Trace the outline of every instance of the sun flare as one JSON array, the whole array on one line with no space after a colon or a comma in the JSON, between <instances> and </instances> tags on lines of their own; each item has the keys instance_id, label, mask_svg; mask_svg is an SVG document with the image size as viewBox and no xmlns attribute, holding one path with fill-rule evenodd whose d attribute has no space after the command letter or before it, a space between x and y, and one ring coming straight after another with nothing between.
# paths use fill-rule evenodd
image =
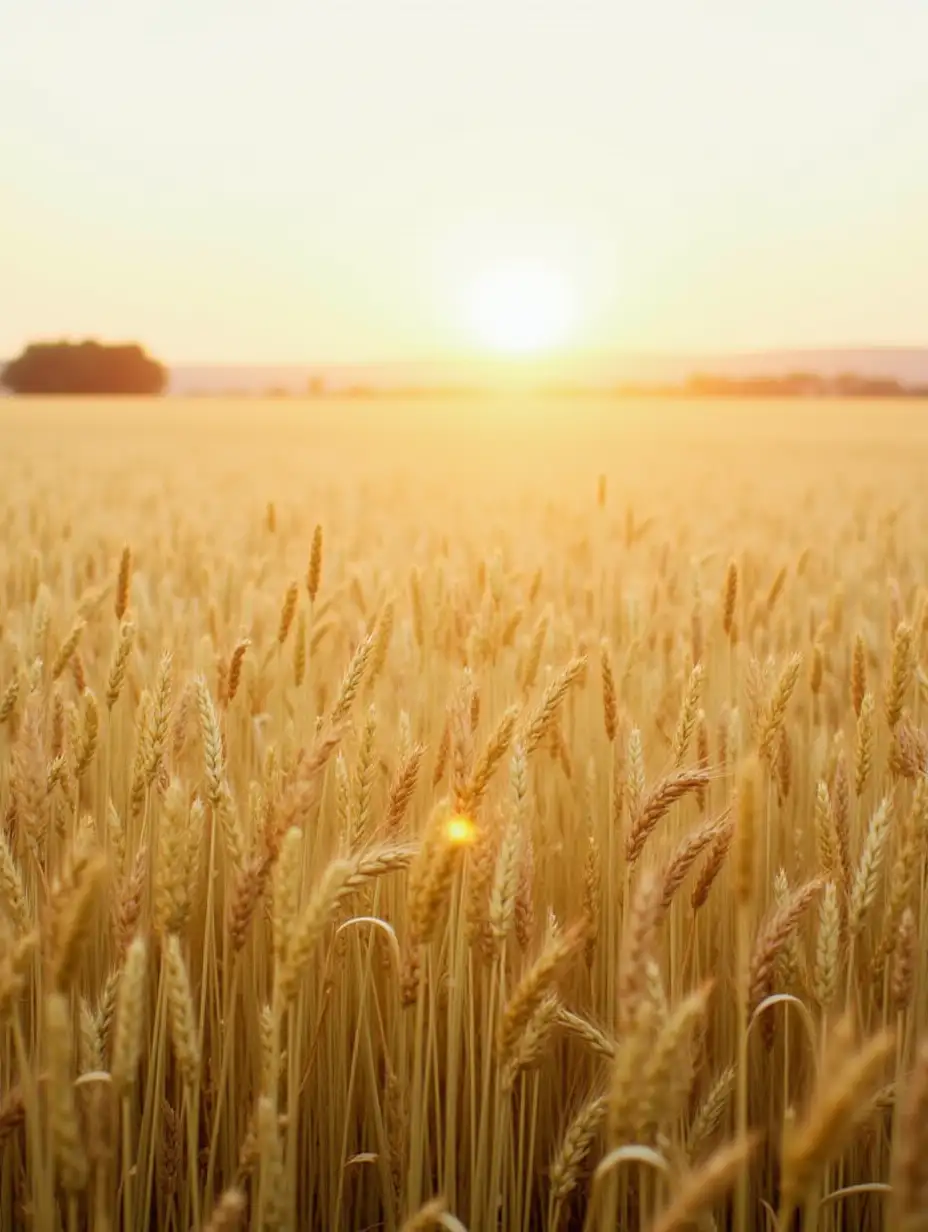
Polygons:
<instances>
[{"instance_id":1,"label":"sun flare","mask_svg":"<svg viewBox=\"0 0 928 1232\"><path fill-rule=\"evenodd\" d=\"M454 846L461 846L470 845L476 838L476 828L470 818L460 815L456 815L449 819L446 825L446 835L449 842Z\"/></svg>"},{"instance_id":2,"label":"sun flare","mask_svg":"<svg viewBox=\"0 0 928 1232\"><path fill-rule=\"evenodd\" d=\"M567 340L573 325L574 311L569 287L556 271L541 265L514 264L486 271L474 281L469 299L469 316L474 333L483 345L497 352L511 354L531 354L551 349Z\"/></svg>"}]
</instances>

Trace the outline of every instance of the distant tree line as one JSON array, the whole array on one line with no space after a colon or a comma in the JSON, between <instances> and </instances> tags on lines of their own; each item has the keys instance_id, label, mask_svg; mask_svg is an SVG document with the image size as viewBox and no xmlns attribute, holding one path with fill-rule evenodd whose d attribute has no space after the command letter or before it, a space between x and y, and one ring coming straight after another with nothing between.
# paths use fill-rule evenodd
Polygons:
<instances>
[{"instance_id":1,"label":"distant tree line","mask_svg":"<svg viewBox=\"0 0 928 1232\"><path fill-rule=\"evenodd\" d=\"M621 383L605 389L581 384L560 384L547 386L543 392L562 397L584 396L601 397L605 394L623 398L820 398L827 397L850 398L928 398L928 385L913 384L907 385L891 378L877 378L845 373L833 378L808 373L797 373L781 376L731 377L697 373L681 383Z\"/></svg>"},{"instance_id":2,"label":"distant tree line","mask_svg":"<svg viewBox=\"0 0 928 1232\"><path fill-rule=\"evenodd\" d=\"M167 383L167 369L135 343L111 345L89 340L77 343L66 341L30 344L14 359L7 364L0 375L0 384L14 394L49 395L157 395L163 393Z\"/></svg>"},{"instance_id":3,"label":"distant tree line","mask_svg":"<svg viewBox=\"0 0 928 1232\"><path fill-rule=\"evenodd\" d=\"M831 378L812 373L794 373L779 377L766 376L734 378L697 374L688 380L683 392L697 396L782 397L853 397L884 398L928 395L928 386L908 386L892 378L866 377L850 373Z\"/></svg>"},{"instance_id":4,"label":"distant tree line","mask_svg":"<svg viewBox=\"0 0 928 1232\"><path fill-rule=\"evenodd\" d=\"M91 339L83 342L58 341L30 344L0 371L0 387L16 395L161 395L166 389L169 370L135 343L109 345ZM698 373L679 383L623 383L607 388L579 383L553 383L536 390L540 394L563 397L736 398L928 398L928 385L905 384L892 378L865 377L851 373L829 378L815 373L800 372L781 375L738 377ZM276 385L264 391L264 397L281 398L300 393L313 397L412 399L422 397L473 396L492 389L465 385L382 387L356 384L345 387L329 387L324 379L314 375L301 391ZM238 396L249 391L228 389L221 396Z\"/></svg>"}]
</instances>

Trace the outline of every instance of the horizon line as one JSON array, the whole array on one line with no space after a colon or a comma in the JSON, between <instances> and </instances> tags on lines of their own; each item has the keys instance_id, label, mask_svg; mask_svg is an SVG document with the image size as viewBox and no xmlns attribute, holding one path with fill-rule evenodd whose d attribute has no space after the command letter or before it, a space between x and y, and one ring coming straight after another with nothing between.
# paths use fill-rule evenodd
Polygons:
<instances>
[{"instance_id":1,"label":"horizon line","mask_svg":"<svg viewBox=\"0 0 928 1232\"><path fill-rule=\"evenodd\" d=\"M241 359L229 360L204 358L161 361L169 367L281 368L378 367L464 363L486 366L524 367L590 360L613 360L625 357L662 359L744 358L783 354L837 354L859 352L891 353L928 351L928 339L919 343L863 343L771 345L747 347L689 348L631 348L624 350L596 350L516 355L466 353L374 359L368 358L325 360L297 359Z\"/></svg>"}]
</instances>

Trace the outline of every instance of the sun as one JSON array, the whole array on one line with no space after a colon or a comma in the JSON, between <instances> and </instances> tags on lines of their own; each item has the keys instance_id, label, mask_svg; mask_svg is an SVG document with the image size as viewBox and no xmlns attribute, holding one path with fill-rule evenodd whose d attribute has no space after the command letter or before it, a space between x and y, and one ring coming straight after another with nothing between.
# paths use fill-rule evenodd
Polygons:
<instances>
[{"instance_id":1,"label":"sun","mask_svg":"<svg viewBox=\"0 0 928 1232\"><path fill-rule=\"evenodd\" d=\"M515 355L543 352L562 344L572 331L574 313L570 288L557 271L542 264L513 264L488 269L475 279L468 300L470 324L476 336L483 345L497 352Z\"/></svg>"}]
</instances>

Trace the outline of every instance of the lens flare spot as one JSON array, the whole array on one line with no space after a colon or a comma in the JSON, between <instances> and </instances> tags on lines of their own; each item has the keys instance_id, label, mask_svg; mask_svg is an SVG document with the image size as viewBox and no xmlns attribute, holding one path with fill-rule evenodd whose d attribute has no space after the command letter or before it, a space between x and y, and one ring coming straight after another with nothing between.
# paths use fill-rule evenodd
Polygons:
<instances>
[{"instance_id":1,"label":"lens flare spot","mask_svg":"<svg viewBox=\"0 0 928 1232\"><path fill-rule=\"evenodd\" d=\"M446 834L449 842L455 845L471 845L476 839L476 828L472 820L465 816L457 815L449 819L446 826Z\"/></svg>"}]
</instances>

